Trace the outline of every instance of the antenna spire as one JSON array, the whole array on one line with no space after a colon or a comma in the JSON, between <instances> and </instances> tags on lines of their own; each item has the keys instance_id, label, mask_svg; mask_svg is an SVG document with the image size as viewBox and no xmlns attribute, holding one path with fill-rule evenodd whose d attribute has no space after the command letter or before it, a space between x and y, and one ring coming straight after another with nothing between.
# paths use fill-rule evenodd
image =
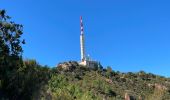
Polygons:
<instances>
[{"instance_id":1,"label":"antenna spire","mask_svg":"<svg viewBox=\"0 0 170 100\"><path fill-rule=\"evenodd\" d=\"M84 30L83 25L82 16L80 16L80 24L81 34L84 34Z\"/></svg>"},{"instance_id":2,"label":"antenna spire","mask_svg":"<svg viewBox=\"0 0 170 100\"><path fill-rule=\"evenodd\" d=\"M81 30L80 38L80 42L81 56L81 61L85 61L86 57L85 58L85 53L84 40L84 34L83 25L82 16L80 16L80 32Z\"/></svg>"}]
</instances>

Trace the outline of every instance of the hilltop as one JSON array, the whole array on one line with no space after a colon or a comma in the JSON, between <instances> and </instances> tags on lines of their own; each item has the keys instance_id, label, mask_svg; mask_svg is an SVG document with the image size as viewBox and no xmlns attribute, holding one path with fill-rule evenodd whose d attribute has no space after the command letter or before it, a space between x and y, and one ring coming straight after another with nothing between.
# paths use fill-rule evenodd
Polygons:
<instances>
[{"instance_id":1,"label":"hilltop","mask_svg":"<svg viewBox=\"0 0 170 100\"><path fill-rule=\"evenodd\" d=\"M31 82L29 86L30 87L34 90L35 87L42 86L38 88L36 88L40 90L35 92L32 92L30 99L39 100L43 99L47 100L95 100L93 99L100 100L124 100L125 96L131 98L130 100L155 100L156 97L157 99L158 100L166 100L170 99L170 79L160 76L149 73L145 73L144 71L141 71L137 73L127 72L129 73L123 73L116 71L112 70L111 67L106 68L106 69L101 66L100 67L96 67L96 69L91 69L87 67L89 66L83 66L79 65L76 61L73 61L61 63L55 68L51 69L46 67L39 67L39 65L33 60L27 60L29 61L25 61L25 65L32 71L27 73L32 76ZM26 95L30 96L28 93L32 91L24 91ZM36 78L34 77L37 76Z\"/></svg>"},{"instance_id":2,"label":"hilltop","mask_svg":"<svg viewBox=\"0 0 170 100\"><path fill-rule=\"evenodd\" d=\"M87 67L89 66L81 66L75 61L69 61L71 62L66 62L61 64L56 68L56 72L52 74L52 75L46 86L46 92L48 95L41 94L40 98L42 97L46 98L50 95L51 98L56 99L73 100L71 99L84 100L94 100L92 99L100 100L104 100L102 99L109 100L125 100L125 94L127 98L131 98L131 100L155 100L156 97L157 99L158 100L165 100L170 99L170 79L160 76L149 73L145 73L144 71L141 71L137 73L128 72L128 73L115 72L109 67L105 69L101 66L100 67L96 67L96 69L91 69Z\"/></svg>"},{"instance_id":3,"label":"hilltop","mask_svg":"<svg viewBox=\"0 0 170 100\"><path fill-rule=\"evenodd\" d=\"M117 71L112 70L111 67L107 67L106 69L101 66L95 69L91 69L87 66L83 66L79 65L76 61L72 61L61 63L56 67L50 68L46 66L42 66L38 64L35 60L25 60L24 63L24 68L20 74L22 78L20 81L22 86L15 89L16 84L15 82L11 82L8 88L8 91L2 91L3 87L0 91L0 95L1 99L11 99L24 100L22 99L29 100L85 100L124 100L125 96L131 100L156 100L166 100L170 99L170 79L157 75L156 75L142 71L135 73L130 72L126 73L122 73ZM15 91L20 91L19 94L16 94Z\"/></svg>"}]
</instances>

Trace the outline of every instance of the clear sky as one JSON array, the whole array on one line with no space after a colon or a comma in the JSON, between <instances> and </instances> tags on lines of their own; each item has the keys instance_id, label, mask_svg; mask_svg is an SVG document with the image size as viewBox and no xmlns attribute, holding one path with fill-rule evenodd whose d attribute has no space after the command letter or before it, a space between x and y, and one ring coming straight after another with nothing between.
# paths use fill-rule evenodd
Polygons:
<instances>
[{"instance_id":1,"label":"clear sky","mask_svg":"<svg viewBox=\"0 0 170 100\"><path fill-rule=\"evenodd\" d=\"M26 44L24 47L24 58L29 58L36 59L39 63L43 65L56 66L60 62L70 60L80 60L80 45L79 41L80 31L80 24L79 17L83 16L84 27L86 42L86 53L90 55L94 60L99 60L105 66L112 66L113 70L117 70L123 72L130 72L128 71L136 72L142 70L153 73L170 77L170 0L0 0L0 9L6 9L8 15L10 15L15 22L19 23L24 25L24 34L23 36L26 40Z\"/></svg>"}]
</instances>

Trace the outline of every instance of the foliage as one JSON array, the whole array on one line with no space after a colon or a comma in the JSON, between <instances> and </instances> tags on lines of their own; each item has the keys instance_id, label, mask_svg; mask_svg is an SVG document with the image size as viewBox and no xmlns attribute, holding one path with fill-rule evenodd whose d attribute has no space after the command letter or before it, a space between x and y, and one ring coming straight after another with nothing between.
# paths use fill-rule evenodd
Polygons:
<instances>
[{"instance_id":1,"label":"foliage","mask_svg":"<svg viewBox=\"0 0 170 100\"><path fill-rule=\"evenodd\" d=\"M155 97L159 100L165 99L165 100L170 98L169 94L168 89L170 89L170 84L164 84L170 82L167 78L162 77L156 78L159 76L149 73L148 74L143 71L141 71L137 73L130 73L132 72L126 73L122 73L113 71L111 68L103 69L93 70L79 65L76 65L74 70L67 71L67 72L60 71L59 70L57 74L53 74L51 78L48 82L47 89L50 90L51 96L54 99L64 98L66 100L70 100L74 99L81 100L95 100L93 99L100 100L104 100L102 99L111 100L123 100L124 98L125 93L129 94L130 98L136 99L140 98L144 99L151 100Z\"/></svg>"},{"instance_id":2,"label":"foliage","mask_svg":"<svg viewBox=\"0 0 170 100\"><path fill-rule=\"evenodd\" d=\"M6 91L3 93L5 94L8 96L9 96L14 99L17 99L18 95L20 94L22 90L21 91L22 85L19 83L21 82L20 77L20 73L19 69L23 66L22 59L22 54L23 50L22 49L21 44L25 44L25 40L23 40L22 41L21 36L23 33L23 26L19 24L17 24L11 21L9 16L7 15L6 14L5 10L0 10L0 74L1 86L0 90Z\"/></svg>"}]
</instances>

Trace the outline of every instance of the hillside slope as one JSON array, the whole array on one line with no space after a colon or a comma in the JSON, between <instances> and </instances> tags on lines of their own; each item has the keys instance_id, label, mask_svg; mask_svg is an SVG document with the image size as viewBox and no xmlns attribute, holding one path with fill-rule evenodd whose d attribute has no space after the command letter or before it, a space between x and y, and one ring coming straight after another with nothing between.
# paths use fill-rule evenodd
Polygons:
<instances>
[{"instance_id":1,"label":"hillside slope","mask_svg":"<svg viewBox=\"0 0 170 100\"><path fill-rule=\"evenodd\" d=\"M88 66L83 66L79 65L76 61L72 61L61 63L56 67L52 68L46 66L42 66L38 64L35 60L26 60L21 68L16 71L11 71L7 71L7 75L11 77L5 77L3 78L9 81L0 80L0 100L170 100L170 79L160 76L149 73L145 73L143 70L137 73L127 72L129 73L122 73L117 71L113 71L110 66L105 69L101 66L97 66L93 69L88 68ZM10 83L4 83L8 81Z\"/></svg>"},{"instance_id":2,"label":"hillside slope","mask_svg":"<svg viewBox=\"0 0 170 100\"><path fill-rule=\"evenodd\" d=\"M37 98L36 96L36 99L40 99L45 98L43 99L64 100L95 100L93 99L100 100L124 100L126 95L126 98L130 98L132 100L169 100L170 98L170 79L149 73L148 74L142 71L141 71L137 73L123 73L112 71L112 69L108 67L107 69L103 69L102 67L95 69L90 69L85 66L81 66L76 62L65 62L66 66L63 68L62 64L59 65L56 70L51 76L50 81L49 79L48 84L43 87L44 92L41 92Z\"/></svg>"}]
</instances>

